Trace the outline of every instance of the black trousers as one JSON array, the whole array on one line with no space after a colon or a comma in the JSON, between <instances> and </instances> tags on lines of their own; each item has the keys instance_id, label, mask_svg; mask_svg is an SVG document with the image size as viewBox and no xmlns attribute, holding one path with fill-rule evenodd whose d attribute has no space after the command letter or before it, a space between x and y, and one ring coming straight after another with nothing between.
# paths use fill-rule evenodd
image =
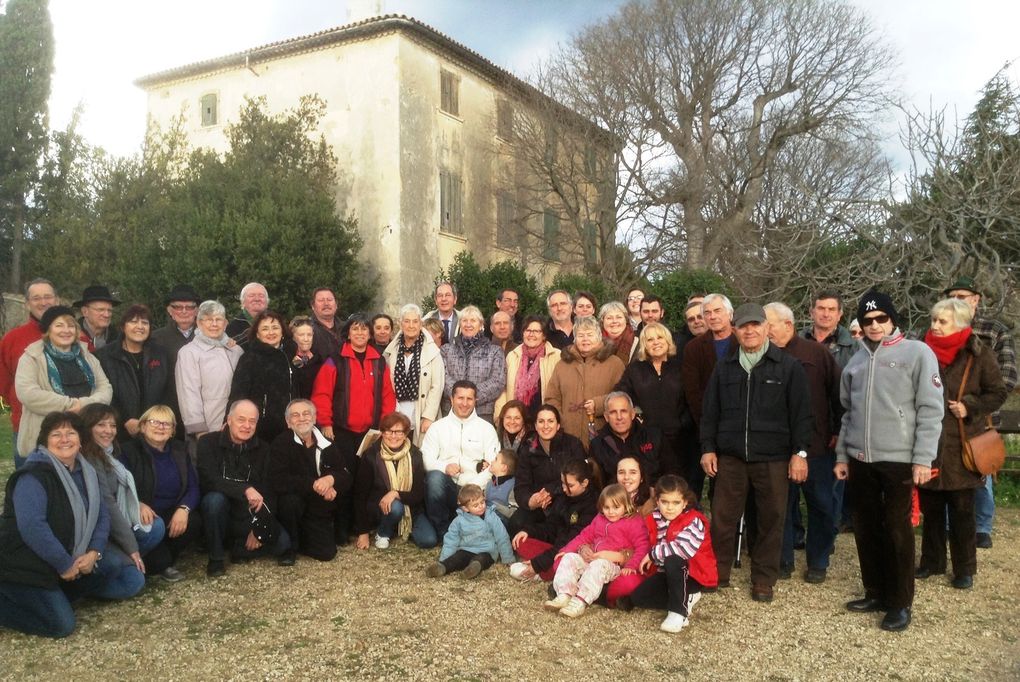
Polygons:
<instances>
[{"instance_id":1,"label":"black trousers","mask_svg":"<svg viewBox=\"0 0 1020 682\"><path fill-rule=\"evenodd\" d=\"M151 576L161 573L167 568L174 565L180 555L201 533L201 517L197 509L189 512L188 523L184 532L176 538L169 537L170 521L177 508L173 508L160 516L166 525L166 534L161 542L143 557L146 567L146 573Z\"/></svg>"},{"instance_id":2,"label":"black trousers","mask_svg":"<svg viewBox=\"0 0 1020 682\"><path fill-rule=\"evenodd\" d=\"M912 489L912 465L908 463L879 462L865 463L850 458L847 493L850 497L854 510L853 525L863 584L867 597L880 599L889 610L911 607L914 593L914 535L910 520Z\"/></svg>"},{"instance_id":3,"label":"black trousers","mask_svg":"<svg viewBox=\"0 0 1020 682\"><path fill-rule=\"evenodd\" d=\"M291 493L281 495L277 503L279 520L296 545L296 550L319 561L329 561L337 554L334 530L334 518L336 511L336 503L346 496L339 496L332 501L327 501L312 491L302 495Z\"/></svg>"},{"instance_id":4,"label":"black trousers","mask_svg":"<svg viewBox=\"0 0 1020 682\"><path fill-rule=\"evenodd\" d=\"M685 617L689 616L689 604L690 596L703 590L703 586L689 576L689 562L678 556L667 557L663 568L643 581L630 595L632 604L640 608L655 609L678 613Z\"/></svg>"},{"instance_id":5,"label":"black trousers","mask_svg":"<svg viewBox=\"0 0 1020 682\"><path fill-rule=\"evenodd\" d=\"M338 496L335 501L334 530L335 545L348 545L354 522L354 512L353 503L354 493L352 489L351 494ZM367 432L355 432L339 427L334 427L334 442L338 450L343 453L350 452L352 456L357 450Z\"/></svg>"},{"instance_id":6,"label":"black trousers","mask_svg":"<svg viewBox=\"0 0 1020 682\"><path fill-rule=\"evenodd\" d=\"M946 547L947 535L945 521L948 509L949 528L948 539L954 576L973 576L976 572L976 526L974 506L975 489L944 491L932 491L921 488L918 492L921 511L924 516L920 567L929 569L934 573L944 573L946 569Z\"/></svg>"},{"instance_id":7,"label":"black trousers","mask_svg":"<svg viewBox=\"0 0 1020 682\"><path fill-rule=\"evenodd\" d=\"M484 570L493 565L494 561L490 553L486 552L476 554L465 550L459 550L441 562L446 569L447 573L463 570L473 561L479 562Z\"/></svg>"}]
</instances>

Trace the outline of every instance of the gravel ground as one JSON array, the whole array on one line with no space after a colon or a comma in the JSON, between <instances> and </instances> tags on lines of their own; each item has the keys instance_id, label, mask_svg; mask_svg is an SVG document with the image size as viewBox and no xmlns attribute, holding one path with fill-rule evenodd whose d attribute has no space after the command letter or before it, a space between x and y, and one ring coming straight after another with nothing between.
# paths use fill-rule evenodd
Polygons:
<instances>
[{"instance_id":1,"label":"gravel ground","mask_svg":"<svg viewBox=\"0 0 1020 682\"><path fill-rule=\"evenodd\" d=\"M855 615L844 611L843 602L860 595L856 556L851 535L840 535L827 582L809 586L797 577L779 584L772 605L750 601L747 563L733 574L734 588L705 596L694 611L691 625L677 636L659 632L660 612L619 613L596 606L576 622L541 611L545 585L515 583L503 567L494 567L472 582L453 576L429 581L422 571L436 555L397 542L387 551L343 549L335 560L324 564L302 558L294 568L280 568L268 560L229 568L227 577L211 581L204 576L204 560L192 554L182 565L189 579L173 586L154 580L137 599L117 604L81 603L78 628L71 638L53 642L0 630L0 678L16 680L77 677L180 679L361 679L372 680L619 679L704 678L716 680L1020 680L1020 585L1013 572L1020 556L1020 510L1000 510L994 548L979 551L979 574L973 591L954 591L943 576L918 582L913 624L904 634L885 633L877 627L881 614Z\"/></svg>"}]
</instances>

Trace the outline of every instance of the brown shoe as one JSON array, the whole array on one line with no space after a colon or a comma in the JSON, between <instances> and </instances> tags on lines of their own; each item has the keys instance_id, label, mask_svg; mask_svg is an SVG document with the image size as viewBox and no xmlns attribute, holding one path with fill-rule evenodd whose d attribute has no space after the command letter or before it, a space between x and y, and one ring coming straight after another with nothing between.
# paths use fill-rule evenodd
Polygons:
<instances>
[{"instance_id":1,"label":"brown shoe","mask_svg":"<svg viewBox=\"0 0 1020 682\"><path fill-rule=\"evenodd\" d=\"M756 583L752 585L751 594L752 600L760 602L771 602L773 599L773 588L770 586Z\"/></svg>"}]
</instances>

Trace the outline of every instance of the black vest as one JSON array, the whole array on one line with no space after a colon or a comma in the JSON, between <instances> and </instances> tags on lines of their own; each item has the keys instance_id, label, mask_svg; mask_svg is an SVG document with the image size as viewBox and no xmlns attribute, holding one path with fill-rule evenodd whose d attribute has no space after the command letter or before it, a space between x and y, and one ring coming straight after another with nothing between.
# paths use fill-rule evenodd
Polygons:
<instances>
[{"instance_id":1,"label":"black vest","mask_svg":"<svg viewBox=\"0 0 1020 682\"><path fill-rule=\"evenodd\" d=\"M24 475L32 475L40 482L47 496L47 522L57 539L70 554L73 550L74 534L74 518L72 508L59 477L50 464L41 462L32 462L18 470L9 478L6 487L3 513L0 517L0 582L8 582L35 587L52 588L59 586L60 578L56 571L33 551L24 541L17 526L13 495L17 481Z\"/></svg>"},{"instance_id":2,"label":"black vest","mask_svg":"<svg viewBox=\"0 0 1020 682\"><path fill-rule=\"evenodd\" d=\"M337 367L337 378L334 386L333 403L333 423L339 428L347 428L350 396L350 362L360 362L357 358L346 358L336 354L333 359ZM373 413L372 428L378 428L382 410L383 382L386 365L385 361L381 356L375 359L367 361L372 364L374 375L373 398L374 408Z\"/></svg>"}]
</instances>

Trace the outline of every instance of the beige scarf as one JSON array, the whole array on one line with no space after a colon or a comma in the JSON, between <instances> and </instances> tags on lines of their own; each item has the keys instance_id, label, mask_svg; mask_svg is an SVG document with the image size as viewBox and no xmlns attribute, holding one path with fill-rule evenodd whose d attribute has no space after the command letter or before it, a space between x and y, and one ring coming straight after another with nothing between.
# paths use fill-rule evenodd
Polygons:
<instances>
[{"instance_id":1,"label":"beige scarf","mask_svg":"<svg viewBox=\"0 0 1020 682\"><path fill-rule=\"evenodd\" d=\"M391 490L402 492L407 492L411 490L413 483L413 469L410 454L411 443L409 439L405 439L404 445L397 451L390 450L384 442L380 442L380 456L385 466L390 483ZM398 533L400 537L405 538L409 536L412 526L412 520L411 509L409 505L404 505L404 514L399 524Z\"/></svg>"}]
</instances>

